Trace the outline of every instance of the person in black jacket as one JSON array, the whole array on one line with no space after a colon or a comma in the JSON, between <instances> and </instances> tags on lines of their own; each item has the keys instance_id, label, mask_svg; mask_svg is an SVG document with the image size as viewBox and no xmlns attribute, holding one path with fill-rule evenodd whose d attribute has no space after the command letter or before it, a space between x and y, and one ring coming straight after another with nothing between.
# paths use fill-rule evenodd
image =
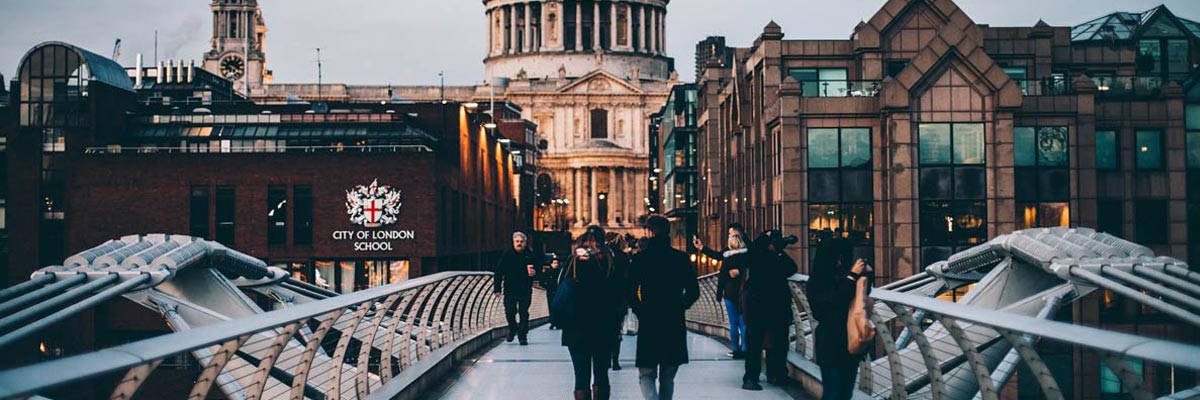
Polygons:
<instances>
[{"instance_id":1,"label":"person in black jacket","mask_svg":"<svg viewBox=\"0 0 1200 400\"><path fill-rule=\"evenodd\" d=\"M787 375L786 356L788 349L788 329L793 320L791 290L788 278L797 272L797 265L784 251L787 245L795 242L795 236L783 237L779 230L769 230L762 233L750 246L751 259L742 272L745 283L741 294L744 316L747 326L747 349L742 389L751 390L762 390L759 379L762 368L762 353L766 350L766 373L771 384L786 384L789 380Z\"/></svg>"},{"instance_id":2,"label":"person in black jacket","mask_svg":"<svg viewBox=\"0 0 1200 400\"><path fill-rule=\"evenodd\" d=\"M619 309L620 318L615 327L615 334L618 342L622 342L622 329L624 321L629 309L630 289L630 257L626 251L627 246L624 236L614 232L608 232L606 235L606 246L613 257L614 276L618 279L622 292L621 296L622 302ZM611 370L618 371L622 369L619 362L620 352L620 344L615 346L611 359Z\"/></svg>"},{"instance_id":3,"label":"person in black jacket","mask_svg":"<svg viewBox=\"0 0 1200 400\"><path fill-rule=\"evenodd\" d=\"M650 239L647 248L634 255L632 267L633 284L635 289L633 307L640 321L637 343L636 365L639 369L639 378L643 397L648 400L670 400L673 396L674 378L679 366L688 362L687 333L685 322L685 311L700 297L696 273L686 254L670 246L670 221L659 215L652 215L645 221L645 228Z\"/></svg>"},{"instance_id":4,"label":"person in black jacket","mask_svg":"<svg viewBox=\"0 0 1200 400\"><path fill-rule=\"evenodd\" d=\"M719 252L706 248L700 238L693 238L693 244L700 252L713 259L720 260L722 266L718 275L718 284L716 292L716 297L723 302L726 308L729 324L730 339L732 350L729 354L730 358L739 359L744 358L746 348L745 341L746 327L739 302L741 288L743 281L741 275L741 267L747 263L749 256L744 229L741 224L733 223L728 228L727 248Z\"/></svg>"},{"instance_id":5,"label":"person in black jacket","mask_svg":"<svg viewBox=\"0 0 1200 400\"><path fill-rule=\"evenodd\" d=\"M808 291L807 296L813 317L818 321L815 333L816 362L820 368L824 390L821 399L847 400L851 398L861 355L849 354L847 325L850 308L858 278L872 271L864 260L852 260L852 246L847 239L834 237L820 241L815 251L811 275L807 285Z\"/></svg>"},{"instance_id":6,"label":"person in black jacket","mask_svg":"<svg viewBox=\"0 0 1200 400\"><path fill-rule=\"evenodd\" d=\"M560 261L557 255L553 254L548 261L545 268L540 275L539 282L541 286L545 291L547 304L553 303L552 302L558 286L558 279L561 272L561 268ZM548 329L552 330L556 329L556 325L550 324Z\"/></svg>"},{"instance_id":7,"label":"person in black jacket","mask_svg":"<svg viewBox=\"0 0 1200 400\"><path fill-rule=\"evenodd\" d=\"M519 337L521 345L528 345L527 334L530 302L532 297L532 285L536 270L536 266L540 265L535 254L527 246L528 238L523 232L515 232L512 237L513 247L502 254L495 270L494 291L497 295L503 293L506 318L508 323L508 332L507 341L512 343L514 336Z\"/></svg>"},{"instance_id":8,"label":"person in black jacket","mask_svg":"<svg viewBox=\"0 0 1200 400\"><path fill-rule=\"evenodd\" d=\"M577 239L571 261L563 271L560 285L570 279L574 287L575 315L579 316L573 326L562 326L562 345L568 347L574 371L574 399L579 400L608 400L611 392L608 369L613 349L618 343L614 330L620 318L619 312L625 299L619 298L625 294L622 284L615 275L612 256L604 246L604 233L602 228L591 226ZM591 383L591 392L587 391Z\"/></svg>"}]
</instances>

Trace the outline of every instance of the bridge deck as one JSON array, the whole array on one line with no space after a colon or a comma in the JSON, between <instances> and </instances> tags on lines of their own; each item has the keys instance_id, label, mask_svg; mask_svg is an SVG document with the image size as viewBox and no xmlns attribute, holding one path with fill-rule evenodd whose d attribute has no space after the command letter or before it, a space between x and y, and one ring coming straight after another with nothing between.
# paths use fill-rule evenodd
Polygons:
<instances>
[{"instance_id":1,"label":"bridge deck","mask_svg":"<svg viewBox=\"0 0 1200 400\"><path fill-rule=\"evenodd\" d=\"M573 373L567 349L560 345L560 332L541 327L530 332L530 346L520 346L516 343L501 343L449 378L445 386L429 393L425 399L469 400L534 399L568 399L573 388ZM690 363L681 367L675 382L677 399L719 399L742 398L765 399L793 399L791 392L799 394L799 388L786 390L764 383L764 392L745 391L740 388L744 362L726 357L729 348L711 338L689 333L689 345ZM640 399L637 371L633 366L637 337L626 336L622 342L621 359L622 371L609 371L613 389L612 399Z\"/></svg>"}]
</instances>

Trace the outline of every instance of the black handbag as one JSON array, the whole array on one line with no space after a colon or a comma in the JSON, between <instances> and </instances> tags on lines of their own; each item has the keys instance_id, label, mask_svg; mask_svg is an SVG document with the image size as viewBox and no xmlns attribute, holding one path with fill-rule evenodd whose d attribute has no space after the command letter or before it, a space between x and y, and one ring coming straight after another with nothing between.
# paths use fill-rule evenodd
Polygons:
<instances>
[{"instance_id":1,"label":"black handbag","mask_svg":"<svg viewBox=\"0 0 1200 400\"><path fill-rule=\"evenodd\" d=\"M571 329L575 327L577 317L576 313L577 309L576 288L576 280L575 282L576 270L575 259L572 258L567 268L563 269L560 277L558 286L550 305L550 323L555 326L561 329ZM570 276L567 275L569 270Z\"/></svg>"}]
</instances>

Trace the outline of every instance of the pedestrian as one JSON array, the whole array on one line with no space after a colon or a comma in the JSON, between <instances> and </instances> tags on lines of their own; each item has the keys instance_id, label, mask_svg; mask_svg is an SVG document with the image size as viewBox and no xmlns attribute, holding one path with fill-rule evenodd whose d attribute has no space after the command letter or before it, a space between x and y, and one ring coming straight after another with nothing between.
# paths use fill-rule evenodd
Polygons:
<instances>
[{"instance_id":1,"label":"pedestrian","mask_svg":"<svg viewBox=\"0 0 1200 400\"><path fill-rule=\"evenodd\" d=\"M560 283L570 278L574 287L575 315L580 316L571 326L562 326L562 345L568 347L574 372L574 400L609 400L611 391L608 370L613 349L617 344L617 338L612 332L619 319L619 310L624 299L620 298L624 293L614 271L613 256L604 248L604 230L592 225L576 241L571 261L563 271Z\"/></svg>"},{"instance_id":2,"label":"pedestrian","mask_svg":"<svg viewBox=\"0 0 1200 400\"><path fill-rule=\"evenodd\" d=\"M635 295L633 306L640 322L637 343L636 365L639 370L639 380L643 398L650 400L668 400L673 398L674 378L680 365L688 363L687 334L684 312L699 298L699 290L695 268L684 252L672 248L670 242L670 221L659 215L652 215L646 219L644 228L649 239L646 247L633 258L632 272Z\"/></svg>"},{"instance_id":3,"label":"pedestrian","mask_svg":"<svg viewBox=\"0 0 1200 400\"><path fill-rule=\"evenodd\" d=\"M558 286L558 281L561 270L559 257L555 254L550 257L547 265L540 275L539 282L546 293L547 304L553 303L552 302ZM554 324L550 324L548 329L553 330L557 328Z\"/></svg>"},{"instance_id":4,"label":"pedestrian","mask_svg":"<svg viewBox=\"0 0 1200 400\"><path fill-rule=\"evenodd\" d=\"M746 342L745 374L743 378L743 390L762 390L759 380L763 365L763 352L766 351L766 373L769 384L784 385L788 383L786 360L789 339L788 330L793 320L791 290L788 278L797 272L797 265L784 251L787 245L795 243L796 236L783 237L779 230L769 230L762 233L750 246L750 258L748 263L742 267L743 285L740 295L747 329Z\"/></svg>"},{"instance_id":5,"label":"pedestrian","mask_svg":"<svg viewBox=\"0 0 1200 400\"><path fill-rule=\"evenodd\" d=\"M496 268L494 278L494 291L498 296L503 292L505 313L508 325L507 342L512 342L515 337L519 338L520 345L528 345L527 333L528 329L529 309L532 296L532 284L536 271L535 266L540 265L535 254L528 247L528 238L523 232L515 232L512 236L512 242L513 246L502 254Z\"/></svg>"},{"instance_id":6,"label":"pedestrian","mask_svg":"<svg viewBox=\"0 0 1200 400\"><path fill-rule=\"evenodd\" d=\"M846 400L851 398L861 355L850 354L848 350L848 316L859 278L867 274L869 283L872 269L863 259L853 260L852 247L848 239L833 237L820 242L815 251L811 276L807 286L808 290L807 297L814 317L818 322L815 332L816 361L821 371L823 391L821 399Z\"/></svg>"},{"instance_id":7,"label":"pedestrian","mask_svg":"<svg viewBox=\"0 0 1200 400\"><path fill-rule=\"evenodd\" d=\"M622 369L619 362L623 326L630 306L629 302L631 295L629 271L630 267L630 256L626 251L627 245L622 235L609 231L606 235L606 246L613 257L614 274L617 279L621 292L621 302L618 311L620 317L615 326L615 333L618 343L614 348L611 359L611 370L618 371Z\"/></svg>"},{"instance_id":8,"label":"pedestrian","mask_svg":"<svg viewBox=\"0 0 1200 400\"><path fill-rule=\"evenodd\" d=\"M734 223L729 225L728 230L727 247L719 252L706 248L700 238L693 238L693 244L700 252L713 259L721 260L721 268L718 274L718 282L716 292L716 298L722 301L726 308L729 324L729 334L732 350L728 355L735 360L744 358L746 349L745 340L746 328L739 300L742 283L741 269L748 261L749 257L744 229L741 224Z\"/></svg>"}]
</instances>

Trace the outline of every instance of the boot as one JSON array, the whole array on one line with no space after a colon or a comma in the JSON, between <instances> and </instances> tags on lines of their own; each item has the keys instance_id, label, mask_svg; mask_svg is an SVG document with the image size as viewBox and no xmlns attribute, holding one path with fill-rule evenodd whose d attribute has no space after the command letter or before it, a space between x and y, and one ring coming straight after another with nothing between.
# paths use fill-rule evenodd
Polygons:
<instances>
[{"instance_id":1,"label":"boot","mask_svg":"<svg viewBox=\"0 0 1200 400\"><path fill-rule=\"evenodd\" d=\"M593 395L593 400L610 400L610 386L604 386L592 385Z\"/></svg>"},{"instance_id":2,"label":"boot","mask_svg":"<svg viewBox=\"0 0 1200 400\"><path fill-rule=\"evenodd\" d=\"M591 395L592 394L585 390L575 390L573 394L574 394L574 400L592 400Z\"/></svg>"}]
</instances>

